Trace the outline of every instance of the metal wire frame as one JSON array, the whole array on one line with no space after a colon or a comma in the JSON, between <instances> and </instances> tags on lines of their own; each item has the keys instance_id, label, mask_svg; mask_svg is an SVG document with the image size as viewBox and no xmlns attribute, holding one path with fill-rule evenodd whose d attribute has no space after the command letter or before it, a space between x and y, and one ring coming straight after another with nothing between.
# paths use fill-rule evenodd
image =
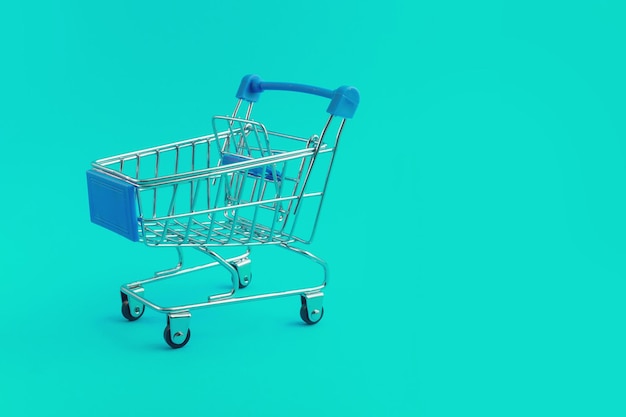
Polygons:
<instances>
[{"instance_id":1,"label":"metal wire frame","mask_svg":"<svg viewBox=\"0 0 626 417\"><path fill-rule=\"evenodd\" d=\"M283 244L279 246L293 253L298 254L314 262L322 268L322 278L317 284L303 288L297 288L280 291L242 296L238 294L238 287L235 282L237 271L231 266L238 261L247 258L250 254L249 248L243 254L227 259L204 247L198 248L213 258L214 262L206 263L192 267L185 268L181 248L177 248L179 260L177 265L173 268L155 273L153 277L120 286L120 291L140 303L156 311L169 314L235 303L245 302L304 294L320 293L327 285L330 277L328 266L326 262L308 251ZM137 289L142 289L144 285L171 278L179 277L190 273L211 268L221 266L229 270L233 276L233 285L232 290L226 293L212 295L204 302L172 306L161 306L144 297Z\"/></svg>"},{"instance_id":2,"label":"metal wire frame","mask_svg":"<svg viewBox=\"0 0 626 417\"><path fill-rule=\"evenodd\" d=\"M314 235L325 191L344 122L342 121L330 146L323 141L334 117L329 117L320 135L314 135L308 138L268 131L264 125L249 119L252 108L251 103L246 110L246 118L216 116L213 120L215 134L186 140L102 159L93 163L94 167L136 185L139 224L142 240L149 246L222 246L301 243L310 243ZM303 200L317 199L312 225L307 233L295 233ZM318 156L330 154L322 185L313 190L308 184ZM226 152L249 157L244 161L226 165L220 164ZM270 137L294 144L290 149L270 148ZM260 169L269 171L271 180L253 174ZM216 121L226 122L228 129L217 132ZM217 160L211 156L211 147L218 148ZM188 202L182 202L180 194L188 192ZM237 115L240 105L239 101L233 114ZM259 212L265 212L265 219L260 219ZM168 201L166 212L162 201ZM244 212L252 214L248 217L243 216ZM286 173L279 179L279 172ZM163 166L165 158L170 162Z\"/></svg>"},{"instance_id":3,"label":"metal wire frame","mask_svg":"<svg viewBox=\"0 0 626 417\"><path fill-rule=\"evenodd\" d=\"M167 343L174 348L185 346L190 336L189 325L190 311L220 305L298 295L302 298L301 318L309 325L318 322L323 314L322 298L329 276L327 262L307 251L290 245L296 242L306 244L311 243L316 230L322 204L345 120L341 119L335 137L327 138L334 117L329 117L320 134L305 138L267 130L263 124L251 120L253 103L248 104L244 117L237 116L243 103L239 100L231 117L216 116L213 120L213 134L101 159L93 163L92 167L134 185L140 238L147 246L173 246L178 254L178 263L172 268L155 273L152 277L121 286L122 314L130 321L139 319L145 306L168 315L164 336ZM323 274L317 284L266 293L242 295L238 291L248 285L250 278L250 247L255 245L275 245L302 256L321 266ZM227 292L209 295L207 301L173 306L159 305L145 297L143 286L161 280L177 277L218 266L226 269L231 276L232 288ZM211 261L190 267L184 265L182 246L192 247L208 255ZM245 253L234 257L226 258L212 250L219 245L245 247ZM226 127L222 130L216 129L219 123Z\"/></svg>"}]
</instances>

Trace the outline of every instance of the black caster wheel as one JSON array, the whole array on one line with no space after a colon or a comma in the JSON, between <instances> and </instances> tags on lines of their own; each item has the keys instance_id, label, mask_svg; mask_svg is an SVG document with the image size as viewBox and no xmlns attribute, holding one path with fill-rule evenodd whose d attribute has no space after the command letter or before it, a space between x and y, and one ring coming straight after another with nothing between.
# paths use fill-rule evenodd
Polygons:
<instances>
[{"instance_id":1,"label":"black caster wheel","mask_svg":"<svg viewBox=\"0 0 626 417\"><path fill-rule=\"evenodd\" d=\"M301 303L300 316L303 321L307 324L312 325L318 323L322 318L324 314L324 308L322 307L318 314L315 314L315 319L312 320L309 316L308 306L307 305L305 297L301 296Z\"/></svg>"},{"instance_id":2,"label":"black caster wheel","mask_svg":"<svg viewBox=\"0 0 626 417\"><path fill-rule=\"evenodd\" d=\"M145 306L142 305L140 309L137 305L135 308L134 315L131 311L129 302L128 297L125 293L121 293L122 301L122 305L121 310L123 317L130 321L134 321L139 319L143 314L145 310Z\"/></svg>"},{"instance_id":3,"label":"black caster wheel","mask_svg":"<svg viewBox=\"0 0 626 417\"><path fill-rule=\"evenodd\" d=\"M189 341L190 339L191 334L190 329L187 330L187 334L185 339L182 342L178 343L173 341L171 336L170 327L171 326L167 325L164 331L164 338L166 342L171 348L176 349L184 347Z\"/></svg>"}]
</instances>

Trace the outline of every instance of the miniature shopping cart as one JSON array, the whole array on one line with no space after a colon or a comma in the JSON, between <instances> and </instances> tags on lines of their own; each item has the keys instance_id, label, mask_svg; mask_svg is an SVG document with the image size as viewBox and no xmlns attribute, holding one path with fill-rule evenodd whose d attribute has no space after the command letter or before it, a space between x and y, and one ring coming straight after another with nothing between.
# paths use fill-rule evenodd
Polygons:
<instances>
[{"instance_id":1,"label":"miniature shopping cart","mask_svg":"<svg viewBox=\"0 0 626 417\"><path fill-rule=\"evenodd\" d=\"M169 346L176 349L185 346L190 338L189 322L192 310L233 303L289 296L301 296L300 318L307 324L316 324L323 316L323 291L328 279L328 268L323 260L296 245L308 245L312 241L340 137L346 119L353 116L359 101L359 93L355 88L346 86L331 90L299 84L262 81L256 74L243 77L236 95L239 99L231 116L213 116L213 134L97 160L87 174L91 221L134 241L139 241L153 247L175 247L178 255L178 264L173 268L156 273L150 278L121 286L122 314L129 321L140 319L146 306L167 315L164 337ZM250 117L253 106L264 90L284 90L312 94L331 99L327 111L330 115L320 133L305 137L275 132ZM275 245L302 256L322 266L323 278L318 285L259 294L244 294L251 279L250 247L256 245ZM232 287L229 291L210 295L206 302L172 306L159 306L144 295L144 288L147 284L220 265L230 273ZM209 261L192 267L183 265L182 247L192 247L208 255ZM242 248L243 253L233 257L222 256L215 251L226 246Z\"/></svg>"}]
</instances>

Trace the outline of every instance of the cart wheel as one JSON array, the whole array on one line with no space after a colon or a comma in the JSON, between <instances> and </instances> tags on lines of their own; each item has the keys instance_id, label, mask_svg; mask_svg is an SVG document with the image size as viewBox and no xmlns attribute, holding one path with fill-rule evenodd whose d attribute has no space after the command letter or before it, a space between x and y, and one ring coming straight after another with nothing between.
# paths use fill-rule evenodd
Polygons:
<instances>
[{"instance_id":1,"label":"cart wheel","mask_svg":"<svg viewBox=\"0 0 626 417\"><path fill-rule=\"evenodd\" d=\"M310 318L305 296L301 296L301 304L300 315L302 320L307 324L312 325L318 323L322 318L324 314L324 309L322 306L318 314L313 315L316 317L313 319Z\"/></svg>"},{"instance_id":2,"label":"cart wheel","mask_svg":"<svg viewBox=\"0 0 626 417\"><path fill-rule=\"evenodd\" d=\"M134 321L139 319L143 314L145 310L145 306L141 304L141 309L139 306L135 306L132 313L127 294L121 293L122 301L122 306L121 310L123 317L130 321Z\"/></svg>"},{"instance_id":3,"label":"cart wheel","mask_svg":"<svg viewBox=\"0 0 626 417\"><path fill-rule=\"evenodd\" d=\"M239 289L242 289L247 287L250 283L252 279L252 275L251 272L247 278L247 279L242 280L241 278L239 281Z\"/></svg>"},{"instance_id":4,"label":"cart wheel","mask_svg":"<svg viewBox=\"0 0 626 417\"><path fill-rule=\"evenodd\" d=\"M187 329L187 335L185 339L180 343L177 343L173 341L171 337L170 327L171 326L167 325L164 331L164 335L163 335L166 342L171 348L176 349L184 347L188 342L190 339L191 334L190 329Z\"/></svg>"}]
</instances>

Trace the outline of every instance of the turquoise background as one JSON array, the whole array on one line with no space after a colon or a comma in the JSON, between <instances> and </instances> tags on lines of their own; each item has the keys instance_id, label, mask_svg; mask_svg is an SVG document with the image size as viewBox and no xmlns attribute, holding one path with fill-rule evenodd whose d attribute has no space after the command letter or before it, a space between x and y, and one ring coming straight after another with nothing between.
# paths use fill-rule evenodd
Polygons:
<instances>
[{"instance_id":1,"label":"turquoise background","mask_svg":"<svg viewBox=\"0 0 626 417\"><path fill-rule=\"evenodd\" d=\"M0 5L0 158L2 237L0 264L3 324L0 348L0 413L5 416L76 415L429 416L626 415L626 374L624 324L626 228L626 151L625 10L619 1L492 1L278 2L151 2L58 0L46 2L27 1ZM173 254L131 243L89 223L84 172L95 158L209 133L211 115L230 112L239 79L254 72L269 80L304 82L330 88L349 83L361 89L362 103L353 121L347 125L315 242L310 249L330 262L332 276L325 303L325 319L313 328L299 324L297 298L205 310L194 315L190 345L174 352L163 343L164 316L148 311L139 322L128 323L120 316L118 286L175 262ZM307 273L284 254L268 250L255 252L255 285ZM287 103L279 118L286 127L297 126L294 116L326 109L322 99L297 106L298 97L278 94L258 104ZM288 270L272 276L277 264Z\"/></svg>"}]
</instances>

